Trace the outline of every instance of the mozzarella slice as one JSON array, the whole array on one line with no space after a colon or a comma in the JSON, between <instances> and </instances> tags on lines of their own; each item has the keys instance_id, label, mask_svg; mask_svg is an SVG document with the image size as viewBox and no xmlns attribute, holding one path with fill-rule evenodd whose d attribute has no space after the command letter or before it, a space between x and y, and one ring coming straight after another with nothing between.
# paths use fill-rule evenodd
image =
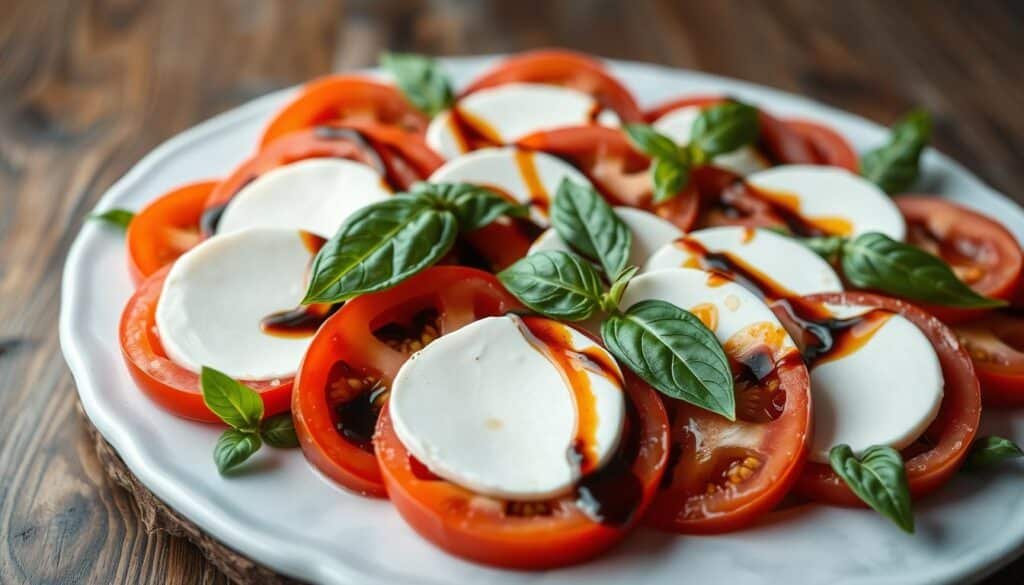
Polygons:
<instances>
[{"instance_id":1,"label":"mozzarella slice","mask_svg":"<svg viewBox=\"0 0 1024 585\"><path fill-rule=\"evenodd\" d=\"M268 380L293 376L311 338L294 338L275 336L262 332L260 324L266 316L296 308L304 296L308 269L313 255L300 233L294 230L255 228L225 235L219 235L203 242L180 257L168 272L156 310L156 323L162 345L171 360L190 371L199 372L202 366L211 366L239 380Z\"/></svg>"},{"instance_id":2,"label":"mozzarella slice","mask_svg":"<svg viewBox=\"0 0 1024 585\"><path fill-rule=\"evenodd\" d=\"M780 205L788 208L832 235L853 237L868 232L879 232L901 241L905 235L905 223L898 209L889 196L871 182L844 169L836 167L809 165L784 165L755 173L747 177L747 182Z\"/></svg>"},{"instance_id":3,"label":"mozzarella slice","mask_svg":"<svg viewBox=\"0 0 1024 585\"><path fill-rule=\"evenodd\" d=\"M300 161L274 169L262 175L241 189L228 204L218 224L217 233L224 234L256 227L288 228L294 230L303 230L329 239L352 213L365 206L383 200L391 195L380 174L368 165L344 159L315 158Z\"/></svg>"},{"instance_id":4,"label":"mozzarella slice","mask_svg":"<svg viewBox=\"0 0 1024 585\"><path fill-rule=\"evenodd\" d=\"M892 314L871 335L866 342L851 352L831 360L825 359L811 369L811 382L814 430L810 456L813 461L827 463L829 450L838 444L848 444L858 456L872 445L886 445L898 449L909 446L923 433L935 418L942 402L944 381L939 360L929 340L914 324L897 314ZM863 307L829 307L836 316L844 318L862 314L871 309Z\"/></svg>"},{"instance_id":5,"label":"mozzarella slice","mask_svg":"<svg viewBox=\"0 0 1024 585\"><path fill-rule=\"evenodd\" d=\"M636 208L626 207L617 207L613 210L632 232L632 245L628 265L641 267L654 251L682 236L683 232L673 224L651 213ZM559 236L553 228L547 230L538 237L529 250L528 254L551 250L556 251L571 251L569 247Z\"/></svg>"},{"instance_id":6,"label":"mozzarella slice","mask_svg":"<svg viewBox=\"0 0 1024 585\"><path fill-rule=\"evenodd\" d=\"M670 111L660 117L653 123L653 127L659 132L669 137L679 145L687 145L691 140L693 126L700 114L703 108L696 106L687 106ZM768 163L752 146L744 146L734 151L714 157L712 165L729 170L741 175L747 175L770 167Z\"/></svg>"},{"instance_id":7,"label":"mozzarella slice","mask_svg":"<svg viewBox=\"0 0 1024 585\"><path fill-rule=\"evenodd\" d=\"M574 167L558 158L545 153L525 150L514 147L498 147L481 149L448 161L431 175L429 182L468 183L490 187L514 201L531 205L531 219L543 227L548 224L547 211L560 183L564 178L583 185L590 185L588 179Z\"/></svg>"},{"instance_id":8,"label":"mozzarella slice","mask_svg":"<svg viewBox=\"0 0 1024 585\"><path fill-rule=\"evenodd\" d=\"M532 132L559 127L593 124L599 108L598 102L588 94L568 88L542 84L512 83L480 90L460 99L456 106L464 122L472 127L474 131L496 144L509 144ZM451 159L468 151L463 137L449 110L436 115L428 127L426 137L427 144L446 159ZM604 123L613 122L605 118Z\"/></svg>"},{"instance_id":9,"label":"mozzarella slice","mask_svg":"<svg viewBox=\"0 0 1024 585\"><path fill-rule=\"evenodd\" d=\"M515 316L483 318L435 341L406 361L395 378L388 407L397 436L411 453L436 475L481 494L516 500L547 499L568 492L581 476L578 458L572 450L580 421L579 406L561 370L533 344L538 343ZM592 434L598 466L603 465L616 451L625 415L625 405L619 372L610 378L584 362L579 362L585 374L585 388L579 388L592 403L597 422ZM599 352L607 363L615 363L608 354L583 334L555 322L547 322L567 334L575 351Z\"/></svg>"},{"instance_id":10,"label":"mozzarella slice","mask_svg":"<svg viewBox=\"0 0 1024 585\"><path fill-rule=\"evenodd\" d=\"M804 295L822 292L838 292L843 290L842 282L828 263L814 252L792 239L767 230L756 230L740 227L716 227L691 232L680 240L663 246L654 253L643 267L643 272L682 267L700 268L701 247L711 253L724 253L753 272L755 278L775 284L776 293L770 290L761 291L765 297Z\"/></svg>"}]
</instances>

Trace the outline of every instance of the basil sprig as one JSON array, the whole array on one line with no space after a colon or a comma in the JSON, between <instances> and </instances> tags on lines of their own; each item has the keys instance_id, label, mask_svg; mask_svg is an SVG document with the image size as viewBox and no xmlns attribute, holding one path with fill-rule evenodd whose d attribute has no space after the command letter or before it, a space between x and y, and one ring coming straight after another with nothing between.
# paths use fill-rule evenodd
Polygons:
<instances>
[{"instance_id":1,"label":"basil sprig","mask_svg":"<svg viewBox=\"0 0 1024 585\"><path fill-rule=\"evenodd\" d=\"M459 232L480 228L503 214L522 215L523 208L504 199L485 188L466 184L423 184L416 185L411 193L403 193L361 209L349 217L334 236L325 243L314 259L311 278L303 304L340 302L362 294L389 288L434 264L449 252Z\"/></svg>"},{"instance_id":2,"label":"basil sprig","mask_svg":"<svg viewBox=\"0 0 1024 585\"><path fill-rule=\"evenodd\" d=\"M894 240L881 233L869 232L852 239L837 237L809 238L802 240L805 244L831 262L838 264L844 276L853 287L875 290L915 301L938 305L965 308L987 308L1003 306L1006 302L981 296L959 279L949 266L939 258L914 246Z\"/></svg>"},{"instance_id":3,"label":"basil sprig","mask_svg":"<svg viewBox=\"0 0 1024 585\"><path fill-rule=\"evenodd\" d=\"M1005 460L1024 457L1024 451L1011 440L996 436L989 436L975 440L971 447L965 466L969 470L977 470L987 468Z\"/></svg>"},{"instance_id":4,"label":"basil sprig","mask_svg":"<svg viewBox=\"0 0 1024 585\"><path fill-rule=\"evenodd\" d=\"M264 405L258 393L214 368L203 367L200 376L200 382L204 404L229 427L219 438L214 448L214 460L221 475L242 463L259 450L264 442L275 448L291 448L299 445L290 413L283 413L263 420Z\"/></svg>"},{"instance_id":5,"label":"basil sprig","mask_svg":"<svg viewBox=\"0 0 1024 585\"><path fill-rule=\"evenodd\" d=\"M89 219L101 221L109 225L125 230L128 228L135 215L134 211L118 208L114 208L101 212L94 213L89 215Z\"/></svg>"},{"instance_id":6,"label":"basil sprig","mask_svg":"<svg viewBox=\"0 0 1024 585\"><path fill-rule=\"evenodd\" d=\"M678 195L688 185L692 167L706 164L719 155L728 153L756 141L759 132L758 111L752 106L736 101L728 101L704 109L694 123L689 144L681 146L676 144L671 138L657 132L653 127L643 124L624 124L624 130L637 148L652 158L651 173L654 190L653 203L661 203Z\"/></svg>"},{"instance_id":7,"label":"basil sprig","mask_svg":"<svg viewBox=\"0 0 1024 585\"><path fill-rule=\"evenodd\" d=\"M665 394L720 414L731 420L735 419L735 401L732 375L724 351L712 332L694 315L667 302L651 300L637 303L623 312L617 306L638 268L625 265L631 248L631 233L593 188L562 182L552 206L551 221L557 233L576 252L544 251L523 258L497 276L507 289L533 311L554 318L572 321L586 320L599 313L607 314L601 326L601 334L606 346L617 359L652 386ZM602 268L604 279L597 269L581 255L597 262Z\"/></svg>"},{"instance_id":8,"label":"basil sprig","mask_svg":"<svg viewBox=\"0 0 1024 585\"><path fill-rule=\"evenodd\" d=\"M867 448L859 460L848 445L843 444L833 447L829 454L829 462L832 469L862 501L881 514L892 521L904 531L910 533L914 533L914 521L910 493L903 460L898 451L888 446L874 446Z\"/></svg>"},{"instance_id":9,"label":"basil sprig","mask_svg":"<svg viewBox=\"0 0 1024 585\"><path fill-rule=\"evenodd\" d=\"M381 66L393 75L397 84L409 101L425 114L432 117L441 111L450 108L454 101L454 93L450 79L436 60L421 55L398 53L384 53L380 59Z\"/></svg>"},{"instance_id":10,"label":"basil sprig","mask_svg":"<svg viewBox=\"0 0 1024 585\"><path fill-rule=\"evenodd\" d=\"M876 184L887 193L897 193L909 189L919 177L920 158L931 137L932 121L930 115L925 110L914 110L891 128L889 140L886 144L867 153L861 158L861 175Z\"/></svg>"}]
</instances>

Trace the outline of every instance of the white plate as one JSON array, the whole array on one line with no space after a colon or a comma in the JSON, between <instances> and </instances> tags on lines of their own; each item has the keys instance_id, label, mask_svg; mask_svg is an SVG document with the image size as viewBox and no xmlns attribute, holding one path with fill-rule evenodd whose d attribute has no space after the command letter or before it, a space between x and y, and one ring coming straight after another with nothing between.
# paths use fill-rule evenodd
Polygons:
<instances>
[{"instance_id":1,"label":"white plate","mask_svg":"<svg viewBox=\"0 0 1024 585\"><path fill-rule=\"evenodd\" d=\"M139 479L161 499L228 546L284 574L319 583L346 584L620 584L676 584L681 582L883 584L935 584L977 579L1024 549L1024 465L1010 465L992 474L964 475L916 508L918 533L908 537L874 513L809 505L771 515L754 528L722 537L679 537L640 529L611 553L581 566L540 573L502 571L466 563L439 551L411 531L386 501L364 499L341 490L309 468L299 451L262 450L241 475L227 479L218 476L210 454L220 428L177 419L158 408L137 390L123 365L117 342L117 318L132 289L125 267L122 236L88 221L71 248L65 269L59 336L87 415ZM166 190L186 181L223 176L252 152L264 123L294 90L269 95L189 129L153 151L104 195L98 206L137 208ZM727 92L781 114L795 114L828 122L863 150L883 140L883 129L867 121L779 91L702 74L634 63L612 63L613 68L646 105L691 92ZM1024 211L944 156L930 151L925 158L924 192L940 192L1002 220L1023 241ZM1024 414L986 413L983 432L1024 439ZM494 58L448 60L455 81L463 83Z\"/></svg>"}]
</instances>

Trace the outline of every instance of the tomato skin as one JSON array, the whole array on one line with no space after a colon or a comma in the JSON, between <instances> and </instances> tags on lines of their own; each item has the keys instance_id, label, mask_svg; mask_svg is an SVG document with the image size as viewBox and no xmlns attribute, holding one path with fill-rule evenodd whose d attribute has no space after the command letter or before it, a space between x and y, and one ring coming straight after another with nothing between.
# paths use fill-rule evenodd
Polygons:
<instances>
[{"instance_id":1,"label":"tomato skin","mask_svg":"<svg viewBox=\"0 0 1024 585\"><path fill-rule=\"evenodd\" d=\"M808 120L791 118L783 121L789 130L802 137L816 154L817 164L841 167L854 173L859 173L859 157L856 151L846 139L833 129L820 123Z\"/></svg>"},{"instance_id":2,"label":"tomato skin","mask_svg":"<svg viewBox=\"0 0 1024 585\"><path fill-rule=\"evenodd\" d=\"M643 492L642 499L630 522L620 527L596 523L573 506L557 515L525 518L510 517L490 511L474 512L473 505L484 498L446 481L420 478L412 468L409 454L397 437L386 410L380 417L375 441L389 497L403 518L424 538L450 553L472 561L500 567L534 570L555 568L582 562L603 552L621 540L640 517L652 498L666 461L668 448L666 414L654 390L627 372L625 390L636 414L635 421L640 430L640 447L632 470L642 481Z\"/></svg>"},{"instance_id":3,"label":"tomato skin","mask_svg":"<svg viewBox=\"0 0 1024 585\"><path fill-rule=\"evenodd\" d=\"M925 496L944 484L960 467L978 430L981 411L981 398L978 380L966 350L958 343L953 332L936 318L907 302L874 294L855 292L810 295L805 298L815 303L845 304L870 306L896 312L917 326L933 345L939 358L945 384L944 397L936 418L924 435L929 445L923 452L912 446L903 451L910 492L916 498ZM809 462L795 487L796 492L808 498L833 505L851 507L862 507L866 506L832 470L828 464Z\"/></svg>"},{"instance_id":4,"label":"tomato skin","mask_svg":"<svg viewBox=\"0 0 1024 585\"><path fill-rule=\"evenodd\" d=\"M614 111L624 123L642 121L643 115L633 96L623 84L610 75L602 62L587 55L562 49L540 49L522 53L502 60L494 68L478 77L463 90L461 97L482 89L515 82L528 83L543 83L568 87L590 94L603 106Z\"/></svg>"},{"instance_id":5,"label":"tomato skin","mask_svg":"<svg viewBox=\"0 0 1024 585\"><path fill-rule=\"evenodd\" d=\"M372 328L384 325L380 321L387 317L396 318L395 312L409 312L431 306L440 311L440 334L445 334L479 318L520 309L521 305L501 285L494 275L479 270L458 266L436 266L418 274L390 289L360 296L348 302L326 320L314 337L298 370L291 405L297 434L306 459L328 477L344 487L363 495L381 497L386 496L376 456L343 436L338 431L326 390L331 381L329 372L336 363L343 361L355 367L373 370L387 388L408 356L391 348L374 336Z\"/></svg>"},{"instance_id":6,"label":"tomato skin","mask_svg":"<svg viewBox=\"0 0 1024 585\"><path fill-rule=\"evenodd\" d=\"M893 198L908 225L907 241L941 257L946 262L964 271L957 276L977 276L973 281L966 280L973 290L986 297L1007 300L1013 299L1020 286L1024 257L1016 238L1000 223L975 211L936 196L924 195L901 195ZM947 323L961 323L981 316L992 309L964 309L953 307L926 305L923 307Z\"/></svg>"},{"instance_id":7,"label":"tomato skin","mask_svg":"<svg viewBox=\"0 0 1024 585\"><path fill-rule=\"evenodd\" d=\"M156 333L155 313L164 281L170 269L167 265L142 282L124 308L119 327L119 336L122 353L129 371L139 388L161 407L180 417L206 422L221 423L220 418L210 411L203 402L198 374L176 364L166 356ZM275 381L242 381L259 393L264 403L264 417L288 411L292 386L291 377Z\"/></svg>"},{"instance_id":8,"label":"tomato skin","mask_svg":"<svg viewBox=\"0 0 1024 585\"><path fill-rule=\"evenodd\" d=\"M207 197L217 185L219 181L203 181L183 185L162 195L148 204L131 221L126 236L127 261L130 275L136 288L149 276L170 263L200 241L199 224Z\"/></svg>"},{"instance_id":9,"label":"tomato skin","mask_svg":"<svg viewBox=\"0 0 1024 585\"><path fill-rule=\"evenodd\" d=\"M1006 407L1024 406L1024 354L1020 351L1024 344L1024 317L1018 314L1000 312L954 327L961 344L969 353L981 386L983 402L987 405Z\"/></svg>"},{"instance_id":10,"label":"tomato skin","mask_svg":"<svg viewBox=\"0 0 1024 585\"><path fill-rule=\"evenodd\" d=\"M396 87L357 75L330 75L311 81L303 86L298 96L279 111L267 126L260 140L260 149L264 148L277 139L289 133L327 124L355 122L394 126L420 134L424 132L429 120L413 106Z\"/></svg>"}]
</instances>

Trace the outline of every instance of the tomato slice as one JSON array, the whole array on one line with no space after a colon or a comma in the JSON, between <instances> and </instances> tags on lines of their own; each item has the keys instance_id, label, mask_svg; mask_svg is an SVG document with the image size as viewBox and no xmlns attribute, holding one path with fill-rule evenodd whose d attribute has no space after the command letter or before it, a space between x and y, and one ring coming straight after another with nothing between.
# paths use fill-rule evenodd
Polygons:
<instances>
[{"instance_id":1,"label":"tomato slice","mask_svg":"<svg viewBox=\"0 0 1024 585\"><path fill-rule=\"evenodd\" d=\"M958 277L980 294L992 298L1011 300L1018 290L1024 258L1016 238L998 222L970 209L939 197L922 195L901 195L894 199L907 223L907 241L941 258L951 266ZM958 323L978 316L986 311L934 306L927 306L928 310L946 322Z\"/></svg>"},{"instance_id":2,"label":"tomato slice","mask_svg":"<svg viewBox=\"0 0 1024 585\"><path fill-rule=\"evenodd\" d=\"M501 315L521 307L492 274L470 268L455 266L435 266L387 290L358 297L344 305L324 323L314 337L299 369L292 399L292 410L296 428L306 458L323 473L346 488L367 495L384 496L385 492L371 440L378 414L387 397L387 391L400 367L410 355L438 336L446 334L483 317Z\"/></svg>"},{"instance_id":3,"label":"tomato slice","mask_svg":"<svg viewBox=\"0 0 1024 585\"><path fill-rule=\"evenodd\" d=\"M307 83L296 98L282 108L267 126L260 141L260 149L264 148L277 139L290 133L324 125L355 122L393 126L412 132L423 134L429 120L413 106L396 87L363 77L350 75L335 75L321 78Z\"/></svg>"},{"instance_id":4,"label":"tomato slice","mask_svg":"<svg viewBox=\"0 0 1024 585\"><path fill-rule=\"evenodd\" d=\"M984 403L999 406L1024 406L1024 315L1005 313L994 313L977 320L954 327L961 344L969 353L981 386Z\"/></svg>"},{"instance_id":5,"label":"tomato slice","mask_svg":"<svg viewBox=\"0 0 1024 585\"><path fill-rule=\"evenodd\" d=\"M616 459L580 481L579 493L541 502L513 502L480 495L433 475L424 465L410 455L396 435L387 411L380 417L375 442L388 495L403 518L423 537L450 553L481 563L519 569L546 569L580 562L598 554L622 539L643 514L654 495L666 461L668 449L667 422L664 409L655 391L626 371L627 422ZM579 504L585 499L603 520L596 519ZM530 316L523 320L530 327Z\"/></svg>"},{"instance_id":6,"label":"tomato slice","mask_svg":"<svg viewBox=\"0 0 1024 585\"><path fill-rule=\"evenodd\" d=\"M842 167L854 173L859 173L859 158L852 146L846 139L832 128L817 122L801 119L785 119L784 123L788 130L803 138L813 152L816 164Z\"/></svg>"},{"instance_id":7,"label":"tomato slice","mask_svg":"<svg viewBox=\"0 0 1024 585\"><path fill-rule=\"evenodd\" d=\"M623 122L642 122L643 115L630 91L620 82L610 75L602 62L587 55L562 49L541 49L522 53L504 60L469 84L459 96L465 96L481 89L512 83L536 83L557 85L575 89L593 96L603 107L614 111Z\"/></svg>"},{"instance_id":8,"label":"tomato slice","mask_svg":"<svg viewBox=\"0 0 1024 585\"><path fill-rule=\"evenodd\" d=\"M681 401L664 399L669 414L672 450L661 488L648 514L648 522L662 529L684 533L720 533L745 527L778 504L798 478L806 458L811 424L809 374L797 351L780 349L779 341L785 338L785 330L775 325L775 329L753 330L751 335L738 336L724 347L733 365L737 420L733 421Z\"/></svg>"},{"instance_id":9,"label":"tomato slice","mask_svg":"<svg viewBox=\"0 0 1024 585\"><path fill-rule=\"evenodd\" d=\"M405 190L413 184L430 176L444 161L428 147L420 136L395 127L351 122L342 125L318 126L293 132L271 143L238 167L213 190L206 202L207 216L203 230L206 235L212 234L212 225L226 204L247 184L268 171L297 161L314 158L344 158L372 166L382 174L392 189Z\"/></svg>"},{"instance_id":10,"label":"tomato slice","mask_svg":"<svg viewBox=\"0 0 1024 585\"><path fill-rule=\"evenodd\" d=\"M201 240L199 225L206 199L217 185L218 181L204 181L184 185L168 192L151 202L134 217L128 228L126 239L129 272L136 286L152 274L170 263Z\"/></svg>"},{"instance_id":11,"label":"tomato slice","mask_svg":"<svg viewBox=\"0 0 1024 585\"><path fill-rule=\"evenodd\" d=\"M153 401L172 413L185 418L207 422L221 422L219 418L208 409L203 401L198 374L180 366L168 358L161 344L156 326L155 313L165 279L171 267L167 265L142 282L124 308L119 327L119 334L121 349L130 373L137 384ZM264 405L265 417L288 411L292 386L292 377L276 380L242 381L261 395Z\"/></svg>"},{"instance_id":12,"label":"tomato slice","mask_svg":"<svg viewBox=\"0 0 1024 585\"><path fill-rule=\"evenodd\" d=\"M566 159L587 176L613 205L627 205L648 210L673 223L685 232L695 224L701 200L693 181L690 186L677 196L661 204L652 204L653 188L649 172L650 158L633 148L625 134L620 130L597 125L570 127L537 132L520 139L518 146L541 151Z\"/></svg>"},{"instance_id":13,"label":"tomato slice","mask_svg":"<svg viewBox=\"0 0 1024 585\"><path fill-rule=\"evenodd\" d=\"M978 381L966 350L957 343L954 334L936 318L905 301L868 293L847 292L812 295L804 298L811 302L875 307L898 313L918 327L932 343L940 362L945 383L943 400L935 420L916 442L902 451L911 493L914 497L921 497L933 491L946 482L956 471L968 453L969 447L978 430L981 411L981 399ZM865 505L832 470L828 464L809 462L795 488L799 494L814 500L840 506L861 507Z\"/></svg>"}]
</instances>

